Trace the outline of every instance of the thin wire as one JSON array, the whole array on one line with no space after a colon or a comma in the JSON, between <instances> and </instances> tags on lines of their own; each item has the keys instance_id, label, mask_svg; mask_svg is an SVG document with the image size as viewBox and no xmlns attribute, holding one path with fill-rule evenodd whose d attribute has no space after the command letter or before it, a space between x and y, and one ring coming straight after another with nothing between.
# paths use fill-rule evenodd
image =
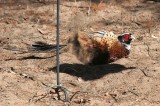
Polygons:
<instances>
[{"instance_id":1,"label":"thin wire","mask_svg":"<svg viewBox=\"0 0 160 106\"><path fill-rule=\"evenodd\" d=\"M59 13L60 9L60 0L57 0L57 23L56 27L57 25L56 29L57 27L56 36L56 64L57 68L56 66L57 78L57 85L60 85L60 81L58 80L60 80L59 75L59 71L60 67L59 62L59 32L60 22L59 18L60 19Z\"/></svg>"}]
</instances>

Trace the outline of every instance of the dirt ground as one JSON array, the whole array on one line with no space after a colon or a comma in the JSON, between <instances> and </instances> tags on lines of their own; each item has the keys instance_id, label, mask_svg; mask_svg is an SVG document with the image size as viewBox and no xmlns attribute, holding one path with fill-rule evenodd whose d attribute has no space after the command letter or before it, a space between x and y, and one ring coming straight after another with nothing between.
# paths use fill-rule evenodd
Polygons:
<instances>
[{"instance_id":1,"label":"dirt ground","mask_svg":"<svg viewBox=\"0 0 160 106\"><path fill-rule=\"evenodd\" d=\"M99 66L90 66L84 65L73 55L69 53L64 53L60 54L60 81L63 86L68 89L68 96L70 100L70 103L64 103L64 97L63 93L60 93L61 100L57 100L57 96L52 89L52 94L44 95L50 91L50 86L56 85L55 60L55 53L19 53L3 49L3 48L16 47L21 49L25 49L27 48L26 44L31 44L36 41L43 41L49 43L55 44L56 36L56 27L55 4L54 6L50 3L36 3L28 4L28 2L24 3L0 4L0 106L61 106L65 105L74 106L159 106L160 104L160 28L160 11L159 13L160 2L149 1L144 3L134 2L129 0L128 2L119 3L113 2L94 4L93 2L89 9L89 3L85 1L77 1L77 3L70 1L61 2L60 22L61 20L60 33L60 43L64 44L67 38L72 35L74 31L78 28L83 31L88 32L102 30L113 31L116 35L126 32L130 32L134 34L136 38L132 43L131 53L129 57L121 59L113 63Z\"/></svg>"}]
</instances>

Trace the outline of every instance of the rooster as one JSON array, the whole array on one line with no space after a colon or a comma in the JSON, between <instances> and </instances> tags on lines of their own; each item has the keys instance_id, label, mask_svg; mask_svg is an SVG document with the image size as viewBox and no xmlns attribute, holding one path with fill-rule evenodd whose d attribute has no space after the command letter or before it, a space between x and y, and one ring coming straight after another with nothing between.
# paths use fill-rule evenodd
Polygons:
<instances>
[{"instance_id":1,"label":"rooster","mask_svg":"<svg viewBox=\"0 0 160 106\"><path fill-rule=\"evenodd\" d=\"M92 65L96 65L107 64L115 61L119 59L128 57L128 56L130 52L131 46L130 42L131 44L132 39L135 39L133 35L129 33L125 33L119 36L116 36L113 32L99 31L88 34L79 31L78 33L68 39L68 41L67 45L61 45L59 46L60 51L66 51L71 53L75 55L82 63ZM23 52L39 52L56 51L56 45L49 44L42 42L35 42L35 43L31 45L30 50L26 51L20 51ZM19 51L21 50L14 49L14 51Z\"/></svg>"}]
</instances>

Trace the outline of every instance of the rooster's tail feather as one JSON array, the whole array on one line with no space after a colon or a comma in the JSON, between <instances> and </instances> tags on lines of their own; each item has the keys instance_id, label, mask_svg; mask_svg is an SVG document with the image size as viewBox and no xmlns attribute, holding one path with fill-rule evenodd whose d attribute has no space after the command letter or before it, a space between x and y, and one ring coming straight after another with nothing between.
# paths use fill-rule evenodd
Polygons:
<instances>
[{"instance_id":1,"label":"rooster's tail feather","mask_svg":"<svg viewBox=\"0 0 160 106\"><path fill-rule=\"evenodd\" d=\"M23 53L42 53L56 51L57 49L57 45L49 44L42 42L35 42L35 43L31 45L30 44L28 48L30 49L27 50L21 50L14 47L4 48L4 49L18 52ZM68 45L59 45L59 49L61 49L66 46Z\"/></svg>"}]
</instances>

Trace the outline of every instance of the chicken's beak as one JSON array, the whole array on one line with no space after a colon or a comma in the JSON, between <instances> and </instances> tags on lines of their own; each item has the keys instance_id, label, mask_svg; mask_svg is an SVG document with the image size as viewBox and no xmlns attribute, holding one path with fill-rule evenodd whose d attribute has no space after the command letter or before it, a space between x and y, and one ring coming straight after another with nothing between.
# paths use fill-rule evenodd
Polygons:
<instances>
[{"instance_id":1,"label":"chicken's beak","mask_svg":"<svg viewBox=\"0 0 160 106\"><path fill-rule=\"evenodd\" d=\"M135 35L131 35L130 39L131 38L133 40L137 39L133 36Z\"/></svg>"}]
</instances>

